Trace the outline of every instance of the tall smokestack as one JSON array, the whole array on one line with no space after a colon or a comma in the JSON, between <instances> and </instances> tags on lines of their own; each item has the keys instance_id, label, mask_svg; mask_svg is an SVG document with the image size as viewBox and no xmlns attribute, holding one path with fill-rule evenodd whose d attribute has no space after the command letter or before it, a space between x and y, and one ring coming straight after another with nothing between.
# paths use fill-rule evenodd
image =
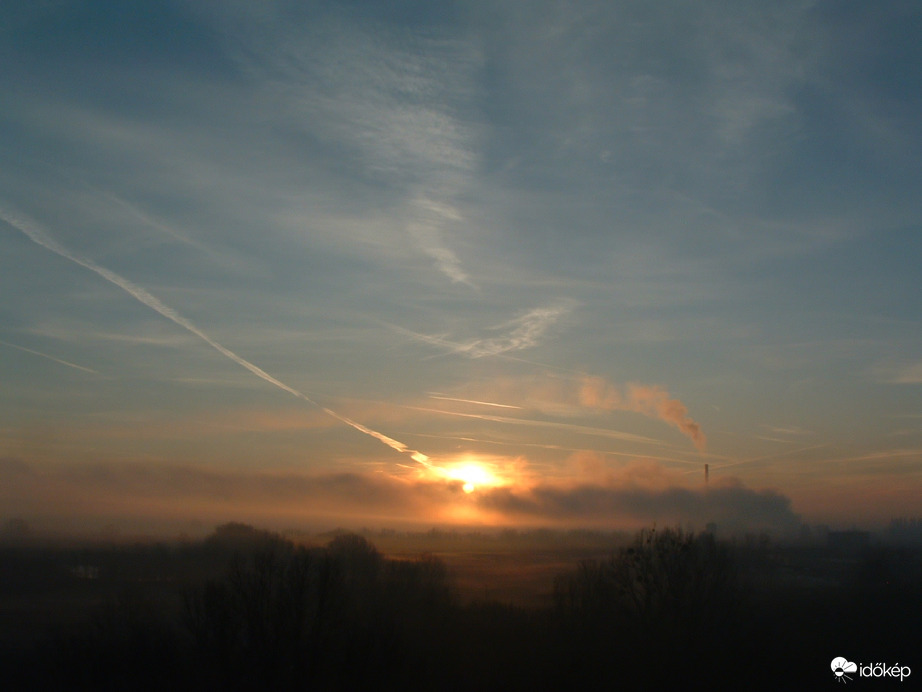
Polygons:
<instances>
[{"instance_id":1,"label":"tall smokestack","mask_svg":"<svg viewBox=\"0 0 922 692\"><path fill-rule=\"evenodd\" d=\"M706 486L708 485L709 481L709 466L706 462L704 466L705 476L705 482Z\"/></svg>"}]
</instances>

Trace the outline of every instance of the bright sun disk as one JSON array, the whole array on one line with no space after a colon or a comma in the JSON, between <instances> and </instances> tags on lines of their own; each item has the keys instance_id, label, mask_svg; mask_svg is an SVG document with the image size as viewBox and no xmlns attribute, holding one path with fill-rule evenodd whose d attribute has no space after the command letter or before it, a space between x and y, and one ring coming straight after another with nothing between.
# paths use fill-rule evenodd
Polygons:
<instances>
[{"instance_id":1,"label":"bright sun disk","mask_svg":"<svg viewBox=\"0 0 922 692\"><path fill-rule=\"evenodd\" d=\"M476 463L464 463L447 469L446 474L450 479L461 481L463 491L468 494L473 492L478 486L487 485L495 485L497 481L496 477L484 466Z\"/></svg>"}]
</instances>

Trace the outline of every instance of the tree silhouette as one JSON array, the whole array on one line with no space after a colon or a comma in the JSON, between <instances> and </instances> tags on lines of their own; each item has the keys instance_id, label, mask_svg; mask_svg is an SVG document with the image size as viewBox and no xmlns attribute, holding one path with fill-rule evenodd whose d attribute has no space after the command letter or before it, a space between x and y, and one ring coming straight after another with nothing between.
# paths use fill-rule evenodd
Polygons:
<instances>
[{"instance_id":1,"label":"tree silhouette","mask_svg":"<svg viewBox=\"0 0 922 692\"><path fill-rule=\"evenodd\" d=\"M350 534L337 537L325 548L303 548L271 535L252 542L254 536L244 531L245 541L254 549L233 554L224 578L209 580L202 587L185 592L183 617L202 665L202 684L215 683L230 689L295 689L310 685L322 689L350 689L381 688L385 680L393 684L417 672L409 663L412 654L432 645L422 637L434 637L449 618L451 597L445 565L431 556L417 561L386 561L365 538ZM238 526L230 532L236 542L242 534Z\"/></svg>"},{"instance_id":2,"label":"tree silhouette","mask_svg":"<svg viewBox=\"0 0 922 692\"><path fill-rule=\"evenodd\" d=\"M636 652L668 649L674 652L670 668L656 667L651 656L649 675L664 675L666 670L682 669L684 674L702 663L712 635L723 630L733 619L738 594L735 568L728 550L717 542L712 534L694 534L668 528L661 531L652 530L639 532L630 546L621 549L604 561L582 561L575 572L557 577L554 593L562 637L561 649L568 658L562 666L562 670L580 669L598 671L600 660L618 661L633 669L644 657ZM627 639L636 647L631 652L617 645Z\"/></svg>"}]
</instances>

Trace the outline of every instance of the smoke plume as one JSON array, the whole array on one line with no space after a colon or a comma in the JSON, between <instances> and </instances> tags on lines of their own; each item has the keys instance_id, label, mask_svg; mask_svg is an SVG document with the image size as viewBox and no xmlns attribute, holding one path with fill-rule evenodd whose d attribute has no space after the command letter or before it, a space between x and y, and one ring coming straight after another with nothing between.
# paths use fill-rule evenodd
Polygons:
<instances>
[{"instance_id":1,"label":"smoke plume","mask_svg":"<svg viewBox=\"0 0 922 692\"><path fill-rule=\"evenodd\" d=\"M629 384L624 393L600 377L587 377L582 380L579 396L581 406L605 410L626 410L638 412L663 421L675 427L692 441L700 451L706 447L706 438L698 423L689 417L687 407L677 399L671 398L668 392L660 386Z\"/></svg>"}]
</instances>

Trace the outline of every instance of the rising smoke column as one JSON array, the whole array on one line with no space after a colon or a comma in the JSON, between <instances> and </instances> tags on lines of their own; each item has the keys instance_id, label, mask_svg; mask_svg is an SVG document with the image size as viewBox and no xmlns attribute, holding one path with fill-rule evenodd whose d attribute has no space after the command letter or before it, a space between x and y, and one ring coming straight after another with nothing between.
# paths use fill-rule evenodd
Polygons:
<instances>
[{"instance_id":1,"label":"rising smoke column","mask_svg":"<svg viewBox=\"0 0 922 692\"><path fill-rule=\"evenodd\" d=\"M0 217L35 243L95 273L123 290L137 300L201 339L223 355L263 380L319 408L328 415L402 453L410 455L412 459L427 467L431 467L428 456L410 448L405 444L367 427L320 404L305 394L273 377L257 366L217 342L187 319L142 288L129 280L87 259L73 253L48 236L33 223L19 218L0 208Z\"/></svg>"},{"instance_id":2,"label":"rising smoke column","mask_svg":"<svg viewBox=\"0 0 922 692\"><path fill-rule=\"evenodd\" d=\"M671 398L668 392L661 387L635 384L628 385L624 393L600 377L586 377L581 382L579 397L582 406L607 410L626 410L638 412L663 421L675 427L690 439L700 451L706 447L706 438L698 423L689 417L687 407L677 399Z\"/></svg>"}]
</instances>

